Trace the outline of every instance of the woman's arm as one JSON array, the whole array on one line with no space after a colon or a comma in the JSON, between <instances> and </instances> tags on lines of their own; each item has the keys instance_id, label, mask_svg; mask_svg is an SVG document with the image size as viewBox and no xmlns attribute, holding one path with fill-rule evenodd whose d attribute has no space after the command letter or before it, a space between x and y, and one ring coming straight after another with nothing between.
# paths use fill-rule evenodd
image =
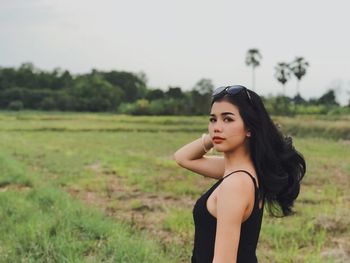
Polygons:
<instances>
[{"instance_id":1,"label":"woman's arm","mask_svg":"<svg viewBox=\"0 0 350 263\"><path fill-rule=\"evenodd\" d=\"M199 138L185 145L181 148L176 151L173 156L178 165L201 175L218 179L222 177L224 173L224 158L219 156L204 156L206 152L204 150L202 142L202 138ZM204 143L207 150L213 147L213 144L209 134L204 137Z\"/></svg>"},{"instance_id":2,"label":"woman's arm","mask_svg":"<svg viewBox=\"0 0 350 263\"><path fill-rule=\"evenodd\" d=\"M237 261L238 245L239 245L241 225L245 211L248 207L250 200L254 195L251 179L243 173L237 173L232 176L227 177L220 185L218 189L216 204L217 214L217 223L215 243L214 256L213 263L232 263Z\"/></svg>"}]
</instances>

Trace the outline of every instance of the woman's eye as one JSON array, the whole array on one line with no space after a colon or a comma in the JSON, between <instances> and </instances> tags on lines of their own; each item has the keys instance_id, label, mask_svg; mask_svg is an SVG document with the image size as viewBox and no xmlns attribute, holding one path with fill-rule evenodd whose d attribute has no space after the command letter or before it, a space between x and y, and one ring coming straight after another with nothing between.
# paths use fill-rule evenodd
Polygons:
<instances>
[{"instance_id":1,"label":"woman's eye","mask_svg":"<svg viewBox=\"0 0 350 263\"><path fill-rule=\"evenodd\" d=\"M225 123L226 122L229 122L233 120L229 118L224 118ZM215 118L209 118L209 122L213 122L216 121Z\"/></svg>"}]
</instances>

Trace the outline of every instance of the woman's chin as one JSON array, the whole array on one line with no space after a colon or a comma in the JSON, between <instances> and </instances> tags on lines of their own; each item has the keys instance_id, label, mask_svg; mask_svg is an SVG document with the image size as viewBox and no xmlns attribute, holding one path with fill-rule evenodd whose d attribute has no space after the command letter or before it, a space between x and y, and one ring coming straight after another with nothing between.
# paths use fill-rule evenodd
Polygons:
<instances>
[{"instance_id":1,"label":"woman's chin","mask_svg":"<svg viewBox=\"0 0 350 263\"><path fill-rule=\"evenodd\" d=\"M221 148L220 145L215 145L214 144L213 149L218 152L223 152L222 146Z\"/></svg>"}]
</instances>

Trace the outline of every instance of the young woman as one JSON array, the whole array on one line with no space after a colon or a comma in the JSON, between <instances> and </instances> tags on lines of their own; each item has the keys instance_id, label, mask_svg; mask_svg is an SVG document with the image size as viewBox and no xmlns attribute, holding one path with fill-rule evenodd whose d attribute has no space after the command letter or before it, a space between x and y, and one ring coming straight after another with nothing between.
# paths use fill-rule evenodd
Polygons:
<instances>
[{"instance_id":1,"label":"young woman","mask_svg":"<svg viewBox=\"0 0 350 263\"><path fill-rule=\"evenodd\" d=\"M197 200L193 210L195 230L193 253L191 259L192 263L257 263L256 251L261 225L265 201L270 213L274 216L285 216L293 213L292 206L299 193L301 180L305 173L306 166L302 155L295 150L290 137L283 137L269 116L259 95L243 86L236 85L217 88L213 94L208 129L209 133L177 150L173 157L180 166L207 177L211 177L218 180L214 185ZM204 156L213 147L218 152L222 152L224 156Z\"/></svg>"}]
</instances>

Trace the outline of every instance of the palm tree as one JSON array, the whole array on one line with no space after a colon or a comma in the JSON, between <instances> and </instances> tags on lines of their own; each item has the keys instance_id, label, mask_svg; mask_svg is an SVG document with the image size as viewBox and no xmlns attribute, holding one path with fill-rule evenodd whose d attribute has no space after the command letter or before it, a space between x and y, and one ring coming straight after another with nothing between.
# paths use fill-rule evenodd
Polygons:
<instances>
[{"instance_id":1,"label":"palm tree","mask_svg":"<svg viewBox=\"0 0 350 263\"><path fill-rule=\"evenodd\" d=\"M291 70L290 65L284 62L281 62L276 65L278 66L275 66L275 71L276 69L275 75L274 75L277 80L282 84L283 88L283 96L285 96L285 86L286 82L290 79L291 74Z\"/></svg>"},{"instance_id":2,"label":"palm tree","mask_svg":"<svg viewBox=\"0 0 350 263\"><path fill-rule=\"evenodd\" d=\"M252 68L252 89L255 90L255 68L259 66L261 61L262 57L258 49L249 49L246 54L246 57L245 62L247 66L251 66Z\"/></svg>"},{"instance_id":3,"label":"palm tree","mask_svg":"<svg viewBox=\"0 0 350 263\"><path fill-rule=\"evenodd\" d=\"M300 81L302 78L306 73L306 70L308 66L309 68L309 63L302 57L296 57L294 61L292 62L290 66L292 71L297 79L298 79L297 84L297 94L298 96L299 92Z\"/></svg>"}]
</instances>

